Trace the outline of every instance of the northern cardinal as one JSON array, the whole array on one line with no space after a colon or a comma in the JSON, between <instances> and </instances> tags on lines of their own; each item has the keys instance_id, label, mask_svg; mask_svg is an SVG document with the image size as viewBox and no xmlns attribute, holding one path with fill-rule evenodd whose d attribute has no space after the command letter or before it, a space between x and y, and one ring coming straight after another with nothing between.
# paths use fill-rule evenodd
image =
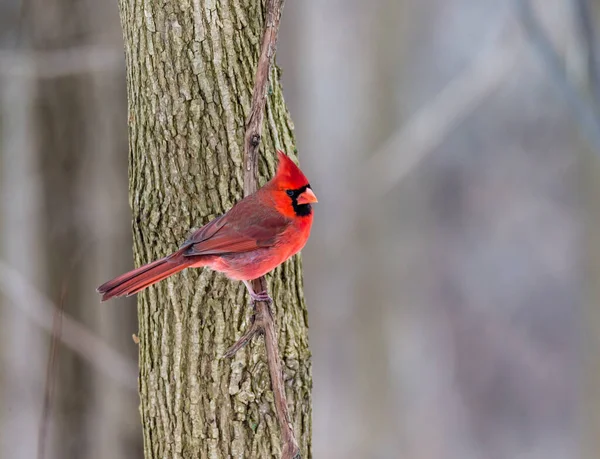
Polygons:
<instances>
[{"instance_id":1,"label":"northern cardinal","mask_svg":"<svg viewBox=\"0 0 600 459\"><path fill-rule=\"evenodd\" d=\"M254 292L250 281L269 272L301 250L308 240L313 220L312 203L316 203L317 199L303 173L284 152L277 151L279 163L275 176L260 189L238 202L225 214L216 218L194 232L177 251L168 256L121 275L98 287L97 291L102 294L102 301L115 297L132 295L188 267L207 267L223 273L231 279L243 281L253 299L259 301L270 301L267 292Z\"/></svg>"}]
</instances>

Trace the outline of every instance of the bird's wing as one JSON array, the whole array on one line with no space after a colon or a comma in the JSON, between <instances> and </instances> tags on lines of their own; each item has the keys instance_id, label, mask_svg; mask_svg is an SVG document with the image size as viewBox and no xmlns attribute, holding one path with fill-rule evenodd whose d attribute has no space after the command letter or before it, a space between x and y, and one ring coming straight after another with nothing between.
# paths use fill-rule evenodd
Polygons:
<instances>
[{"instance_id":1,"label":"bird's wing","mask_svg":"<svg viewBox=\"0 0 600 459\"><path fill-rule=\"evenodd\" d=\"M184 252L184 256L213 255L219 255L230 253L248 252L261 247L268 247L274 245L279 235L287 228L291 221L271 207L250 196L237 204L225 214L213 220L193 233L183 245L189 248Z\"/></svg>"}]
</instances>

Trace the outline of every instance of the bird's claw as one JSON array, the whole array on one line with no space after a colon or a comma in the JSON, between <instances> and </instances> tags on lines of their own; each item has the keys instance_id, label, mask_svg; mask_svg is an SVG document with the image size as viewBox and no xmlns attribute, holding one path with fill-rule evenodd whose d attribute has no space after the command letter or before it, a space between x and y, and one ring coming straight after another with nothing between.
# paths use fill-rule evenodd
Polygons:
<instances>
[{"instance_id":1,"label":"bird's claw","mask_svg":"<svg viewBox=\"0 0 600 459\"><path fill-rule=\"evenodd\" d=\"M262 292L255 293L253 292L250 294L253 301L256 302L266 302L270 304L273 302L272 298L271 298L267 292L268 291L260 291Z\"/></svg>"}]
</instances>

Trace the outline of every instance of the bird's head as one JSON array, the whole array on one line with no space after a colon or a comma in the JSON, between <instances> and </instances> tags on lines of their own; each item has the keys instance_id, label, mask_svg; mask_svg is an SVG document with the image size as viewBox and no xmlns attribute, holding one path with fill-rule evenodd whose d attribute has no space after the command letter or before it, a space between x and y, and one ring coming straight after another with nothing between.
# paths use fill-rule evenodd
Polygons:
<instances>
[{"instance_id":1,"label":"bird's head","mask_svg":"<svg viewBox=\"0 0 600 459\"><path fill-rule=\"evenodd\" d=\"M318 202L316 197L309 184L308 180L298 166L293 162L291 158L281 151L277 151L278 161L279 159L278 167L275 175L271 182L272 187L278 196L276 200L279 205L280 209L283 213L302 217L312 215L312 211L311 204Z\"/></svg>"}]
</instances>

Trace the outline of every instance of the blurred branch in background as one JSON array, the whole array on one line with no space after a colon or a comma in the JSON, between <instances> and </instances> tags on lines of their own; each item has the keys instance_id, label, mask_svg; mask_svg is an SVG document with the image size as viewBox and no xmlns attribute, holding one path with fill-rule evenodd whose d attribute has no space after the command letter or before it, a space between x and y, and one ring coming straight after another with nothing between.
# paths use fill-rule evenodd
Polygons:
<instances>
[{"instance_id":1,"label":"blurred branch in background","mask_svg":"<svg viewBox=\"0 0 600 459\"><path fill-rule=\"evenodd\" d=\"M590 144L589 148L581 148L583 159L581 193L586 212L586 227L583 244L585 248L582 258L586 273L584 277L585 287L582 325L582 356L581 360L582 378L580 403L582 432L582 458L597 459L600 451L600 413L598 409L600 398L600 361L599 357L600 343L598 329L600 322L600 283L600 242L597 229L600 222L600 161L598 161L598 147ZM598 66L598 53L595 10L589 0L573 0L581 50L577 50L583 57L583 92L588 94L597 121L600 113L600 72Z\"/></svg>"},{"instance_id":2,"label":"blurred branch in background","mask_svg":"<svg viewBox=\"0 0 600 459\"><path fill-rule=\"evenodd\" d=\"M404 178L430 153L440 146L448 134L488 97L497 89L516 64L518 53L522 45L520 41L514 39L514 23L506 26L507 30L492 47L481 52L464 71L454 78L430 101L397 130L392 135L368 160L368 165L363 171L365 178L378 177L378 181L370 181L375 196L380 196L388 193Z\"/></svg>"},{"instance_id":3,"label":"blurred branch in background","mask_svg":"<svg viewBox=\"0 0 600 459\"><path fill-rule=\"evenodd\" d=\"M136 362L122 356L104 341L84 326L63 312L62 325L62 332L59 337L61 341L73 351L88 361L98 370L122 386L137 393L137 377L138 371ZM31 321L44 330L52 334L53 328L54 314L60 314L60 309L49 299L36 289L22 276L13 268L0 261L0 292L10 298L12 304L21 309Z\"/></svg>"},{"instance_id":4,"label":"blurred branch in background","mask_svg":"<svg viewBox=\"0 0 600 459\"><path fill-rule=\"evenodd\" d=\"M484 51L458 76L451 80L441 92L414 115L400 128L370 157L368 166L363 172L365 177L380 177L377 181L370 183L376 196L386 194L429 154L439 146L450 132L498 88L516 64L518 54L524 44L521 37L516 38L514 23L506 24L506 31L492 48ZM600 152L600 122L592 107L584 101L570 80L558 53L537 19L528 0L517 0L523 26L570 105L585 134ZM593 82L598 80L598 73L594 56L595 42L589 9L585 0L576 0L578 15L588 51L589 68ZM594 96L600 100L598 85L594 85Z\"/></svg>"},{"instance_id":5,"label":"blurred branch in background","mask_svg":"<svg viewBox=\"0 0 600 459\"><path fill-rule=\"evenodd\" d=\"M57 361L59 355L62 333L62 324L64 305L68 288L68 280L64 280L58 307L54 309L50 348L46 370L45 388L38 432L38 436L37 459L45 459L46 453L48 433L53 403L53 399L55 390L56 375L58 366Z\"/></svg>"},{"instance_id":6,"label":"blurred branch in background","mask_svg":"<svg viewBox=\"0 0 600 459\"><path fill-rule=\"evenodd\" d=\"M537 51L552 80L554 81L566 100L583 133L596 151L600 155L600 119L595 108L585 100L577 88L577 84L569 78L564 61L538 19L529 0L516 0L516 4L523 27L530 39L532 45ZM588 40L592 40L593 35L591 27L587 20L581 20L581 14L585 14L585 7L580 5L577 9L579 18L583 28L583 36ZM587 42L588 56L593 52L594 46L593 42ZM597 78L595 64L589 69L596 79Z\"/></svg>"},{"instance_id":7,"label":"blurred branch in background","mask_svg":"<svg viewBox=\"0 0 600 459\"><path fill-rule=\"evenodd\" d=\"M593 98L595 105L596 117L600 106L600 72L598 66L598 61L597 44L596 39L597 35L595 31L593 10L590 5L588 0L572 0L574 4L575 13L580 32L581 39L586 57L586 63L588 79L588 86Z\"/></svg>"},{"instance_id":8,"label":"blurred branch in background","mask_svg":"<svg viewBox=\"0 0 600 459\"><path fill-rule=\"evenodd\" d=\"M11 77L25 77L43 79L50 79L76 75L84 73L121 69L123 65L123 53L114 51L114 48L97 46L84 46L75 48L46 51L27 51L17 52L0 50L0 76Z\"/></svg>"}]
</instances>

